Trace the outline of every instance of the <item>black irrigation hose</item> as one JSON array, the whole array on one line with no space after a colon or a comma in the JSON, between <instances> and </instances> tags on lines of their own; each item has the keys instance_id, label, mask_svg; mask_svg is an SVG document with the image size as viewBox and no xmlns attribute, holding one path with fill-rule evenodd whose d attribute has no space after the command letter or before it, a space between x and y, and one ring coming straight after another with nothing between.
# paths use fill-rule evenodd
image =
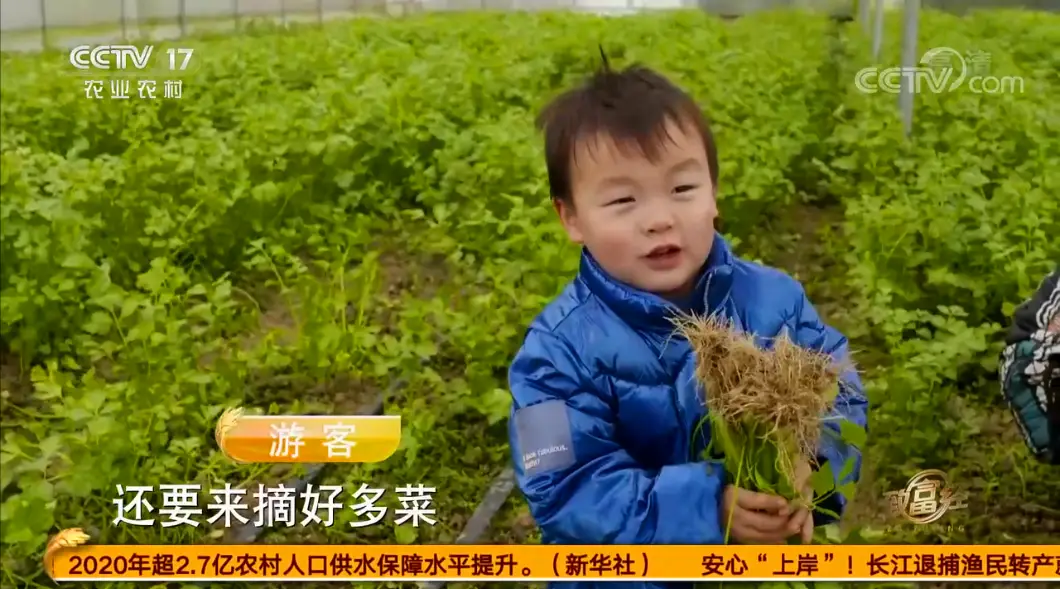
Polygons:
<instances>
[{"instance_id":1,"label":"black irrigation hose","mask_svg":"<svg viewBox=\"0 0 1060 589\"><path fill-rule=\"evenodd\" d=\"M513 471L509 466L494 479L481 502L472 515L464 529L454 544L475 544L488 529L493 518L505 503L515 486L515 476ZM419 582L419 586L423 589L440 589L446 585L446 581Z\"/></svg>"}]
</instances>

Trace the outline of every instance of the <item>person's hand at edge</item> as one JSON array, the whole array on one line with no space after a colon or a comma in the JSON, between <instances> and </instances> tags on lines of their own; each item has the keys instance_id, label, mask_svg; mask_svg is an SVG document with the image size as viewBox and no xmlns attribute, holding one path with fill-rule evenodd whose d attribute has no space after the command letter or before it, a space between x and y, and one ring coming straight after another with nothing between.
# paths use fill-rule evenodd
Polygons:
<instances>
[{"instance_id":1,"label":"person's hand at edge","mask_svg":"<svg viewBox=\"0 0 1060 589\"><path fill-rule=\"evenodd\" d=\"M773 544L784 543L789 535L788 530L790 511L790 506L783 498L775 495L755 492L729 485L725 489L722 500L722 530L729 529L731 538L738 544Z\"/></svg>"},{"instance_id":2,"label":"person's hand at edge","mask_svg":"<svg viewBox=\"0 0 1060 589\"><path fill-rule=\"evenodd\" d=\"M812 512L813 491L810 481L813 470L808 460L803 459L795 465L795 488L801 490L803 500L793 502L790 508L792 514L787 524L787 532L789 537L799 535L803 544L808 544L812 542L814 527Z\"/></svg>"}]
</instances>

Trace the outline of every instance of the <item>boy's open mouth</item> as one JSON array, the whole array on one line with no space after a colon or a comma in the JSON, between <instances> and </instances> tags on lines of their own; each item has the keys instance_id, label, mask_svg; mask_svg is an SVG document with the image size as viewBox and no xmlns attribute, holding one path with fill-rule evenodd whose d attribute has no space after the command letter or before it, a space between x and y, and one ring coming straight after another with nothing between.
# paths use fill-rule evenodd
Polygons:
<instances>
[{"instance_id":1,"label":"boy's open mouth","mask_svg":"<svg viewBox=\"0 0 1060 589\"><path fill-rule=\"evenodd\" d=\"M682 249L678 246L671 244L654 247L645 258L647 265L653 269L659 271L668 271L677 268L681 263L682 257L681 255Z\"/></svg>"},{"instance_id":2,"label":"boy's open mouth","mask_svg":"<svg viewBox=\"0 0 1060 589\"><path fill-rule=\"evenodd\" d=\"M666 244L668 245L657 246L650 251L646 257L650 259L663 259L675 255L681 251L681 247L671 244Z\"/></svg>"}]
</instances>

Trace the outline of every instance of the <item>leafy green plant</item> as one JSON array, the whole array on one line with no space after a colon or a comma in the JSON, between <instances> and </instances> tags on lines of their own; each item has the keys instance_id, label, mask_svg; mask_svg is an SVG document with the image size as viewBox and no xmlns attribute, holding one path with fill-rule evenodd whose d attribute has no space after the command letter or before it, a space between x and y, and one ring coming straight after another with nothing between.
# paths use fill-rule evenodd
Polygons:
<instances>
[{"instance_id":1,"label":"leafy green plant","mask_svg":"<svg viewBox=\"0 0 1060 589\"><path fill-rule=\"evenodd\" d=\"M689 343L696 357L696 378L704 389L706 412L693 434L693 443L701 438L704 429L710 432L704 458L719 456L733 486L777 496L811 511L820 511L838 519L839 515L824 508L822 504L836 493L851 497L853 482L836 487L835 479L847 480L855 465L855 458L849 458L836 474L830 461L818 466L810 463L818 453L825 432L860 451L864 446L864 432L853 423L843 422L836 432L824 429L824 420L834 409L844 366L838 365L829 355L800 347L783 334L774 340L769 349L762 349L754 334L741 333L733 323L717 316L681 318L677 323L679 332ZM732 522L724 523L726 543L729 538ZM800 472L800 464L804 465L806 472Z\"/></svg>"}]
</instances>

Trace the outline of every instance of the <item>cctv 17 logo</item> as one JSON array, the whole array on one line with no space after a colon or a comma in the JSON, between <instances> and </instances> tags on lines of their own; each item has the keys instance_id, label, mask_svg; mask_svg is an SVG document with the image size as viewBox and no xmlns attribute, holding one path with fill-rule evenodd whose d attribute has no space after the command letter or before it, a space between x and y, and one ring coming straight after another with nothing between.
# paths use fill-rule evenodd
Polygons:
<instances>
[{"instance_id":1,"label":"cctv 17 logo","mask_svg":"<svg viewBox=\"0 0 1060 589\"><path fill-rule=\"evenodd\" d=\"M170 78L198 70L199 60L194 58L195 50L191 48L168 47L157 56L154 45L100 45L96 46L82 45L70 50L69 63L84 75L98 76L105 73L119 73L125 76L142 74L166 75Z\"/></svg>"}]
</instances>

